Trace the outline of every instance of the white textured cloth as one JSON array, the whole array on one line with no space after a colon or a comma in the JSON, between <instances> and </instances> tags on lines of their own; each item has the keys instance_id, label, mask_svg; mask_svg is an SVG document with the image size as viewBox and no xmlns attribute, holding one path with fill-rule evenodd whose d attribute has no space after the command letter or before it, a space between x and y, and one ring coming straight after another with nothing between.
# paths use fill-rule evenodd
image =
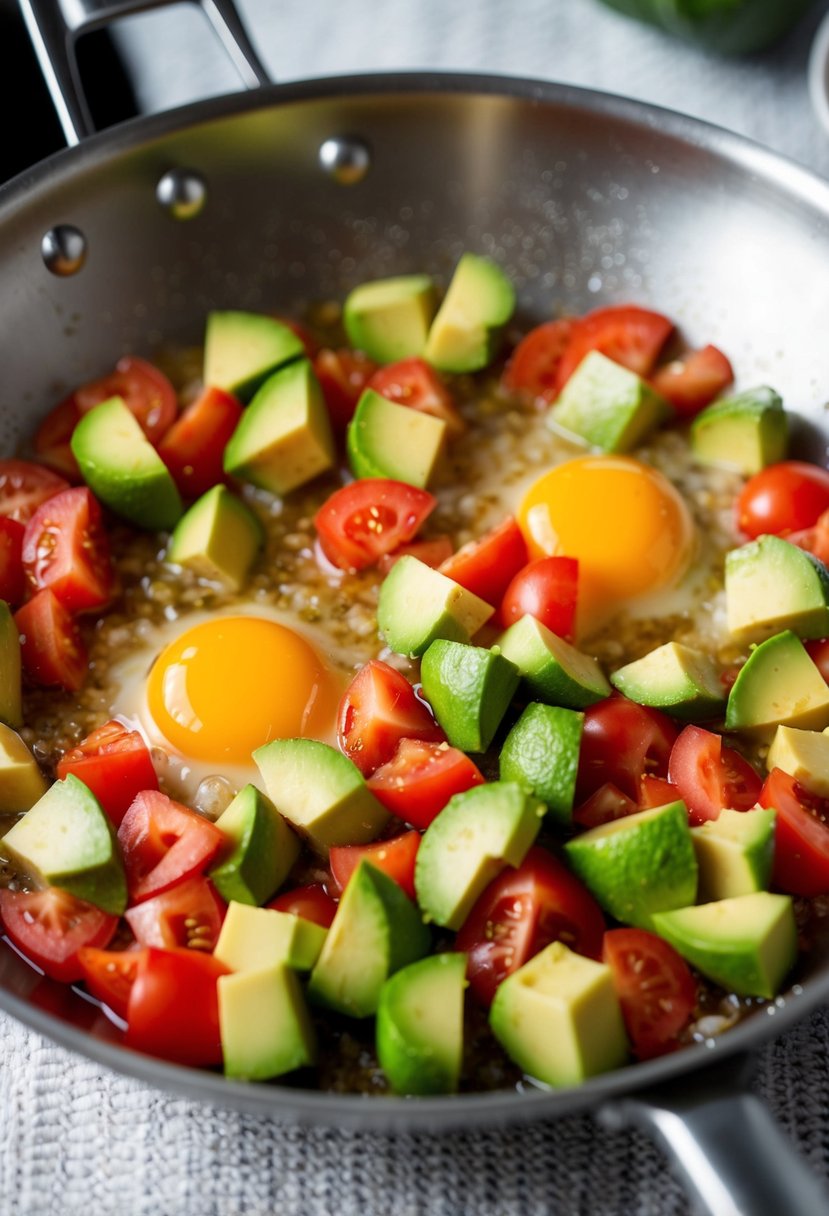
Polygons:
<instances>
[{"instance_id":1,"label":"white textured cloth","mask_svg":"<svg viewBox=\"0 0 829 1216\"><path fill-rule=\"evenodd\" d=\"M607 1134L585 1116L511 1131L391 1138L332 1130L301 1130L167 1096L71 1056L0 1015L0 1213L116 1216L433 1216L685 1216L688 1207L659 1153L638 1134ZM809 110L805 73L808 45L818 14L773 53L739 62L714 59L606 11L590 0L322 0L247 0L241 6L274 77L281 80L340 72L425 67L503 72L541 77L632 95L731 126L829 175L829 143ZM157 108L235 87L234 77L195 8L125 22L121 38L144 108ZM829 1178L829 1014L818 1014L764 1052L759 1061L758 1088L814 1168Z\"/></svg>"}]
</instances>

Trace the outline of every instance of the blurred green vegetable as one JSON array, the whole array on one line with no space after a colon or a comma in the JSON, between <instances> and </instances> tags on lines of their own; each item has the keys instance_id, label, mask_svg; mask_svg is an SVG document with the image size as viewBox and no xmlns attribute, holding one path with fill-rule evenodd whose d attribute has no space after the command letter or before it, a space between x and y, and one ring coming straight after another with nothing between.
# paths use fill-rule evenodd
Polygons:
<instances>
[{"instance_id":1,"label":"blurred green vegetable","mask_svg":"<svg viewBox=\"0 0 829 1216\"><path fill-rule=\"evenodd\" d=\"M670 33L714 51L726 54L746 54L761 50L773 44L812 6L815 0L601 0L606 6L631 17L659 27Z\"/></svg>"}]
</instances>

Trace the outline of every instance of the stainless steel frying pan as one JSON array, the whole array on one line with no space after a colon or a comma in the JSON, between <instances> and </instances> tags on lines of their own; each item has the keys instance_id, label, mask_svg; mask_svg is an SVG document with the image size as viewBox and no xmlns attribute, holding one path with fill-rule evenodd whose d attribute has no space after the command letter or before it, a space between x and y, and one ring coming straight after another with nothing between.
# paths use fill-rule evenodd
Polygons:
<instances>
[{"instance_id":1,"label":"stainless steel frying pan","mask_svg":"<svg viewBox=\"0 0 829 1216\"><path fill-rule=\"evenodd\" d=\"M517 285L526 318L548 316L557 304L575 312L620 299L649 304L679 318L691 344L716 339L732 356L744 383L771 381L800 418L797 442L814 457L826 454L825 398L829 392L826 328L829 311L829 185L745 140L677 115L604 95L527 80L420 74L348 78L260 89L126 124L51 158L0 191L0 449L10 452L64 389L109 369L117 352L150 352L162 341L189 343L200 340L205 312L212 307L287 308L342 293L365 278L424 269L443 277L466 248L495 256ZM812 956L771 1015L760 1013L711 1043L594 1079L576 1091L504 1092L412 1101L329 1095L281 1087L245 1085L134 1054L86 1030L88 1006L79 1000L55 1016L37 1007L33 973L11 950L0 955L0 1007L51 1038L121 1072L186 1095L286 1119L375 1129L436 1129L551 1117L593 1107L607 1122L640 1122L669 1147L695 1196L708 1212L812 1216L829 1209L827 1193L804 1171L761 1104L742 1088L746 1059L765 1041L829 999L829 944ZM47 0L24 0L23 8L55 94L69 143L78 143L91 127L73 67L73 44L80 31L153 3L65 0L63 12ZM266 78L228 0L203 0L204 7L251 86Z\"/></svg>"}]
</instances>

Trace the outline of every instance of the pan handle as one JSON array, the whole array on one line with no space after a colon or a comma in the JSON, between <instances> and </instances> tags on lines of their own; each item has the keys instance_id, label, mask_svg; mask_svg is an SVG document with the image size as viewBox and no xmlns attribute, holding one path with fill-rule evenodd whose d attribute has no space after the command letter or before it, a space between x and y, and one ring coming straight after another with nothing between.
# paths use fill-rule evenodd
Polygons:
<instances>
[{"instance_id":1,"label":"pan handle","mask_svg":"<svg viewBox=\"0 0 829 1216\"><path fill-rule=\"evenodd\" d=\"M632 1124L649 1134L669 1153L681 1182L701 1213L710 1216L810 1216L829 1211L829 1193L800 1157L761 1100L746 1087L751 1065L750 1057L737 1056L707 1067L688 1078L627 1096L602 1107L597 1116L602 1124L613 1131Z\"/></svg>"},{"instance_id":2,"label":"pan handle","mask_svg":"<svg viewBox=\"0 0 829 1216\"><path fill-rule=\"evenodd\" d=\"M177 0L19 0L22 13L68 145L73 146L95 131L77 64L76 43L81 36L121 18L157 8L168 7ZM245 86L251 88L271 83L270 77L247 34L233 0L192 0L204 13L234 64Z\"/></svg>"}]
</instances>

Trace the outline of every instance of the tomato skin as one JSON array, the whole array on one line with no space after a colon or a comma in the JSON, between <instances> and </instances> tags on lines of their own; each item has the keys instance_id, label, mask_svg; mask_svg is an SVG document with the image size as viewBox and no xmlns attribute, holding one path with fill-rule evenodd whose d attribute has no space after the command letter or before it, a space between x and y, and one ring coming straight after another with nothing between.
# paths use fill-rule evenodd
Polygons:
<instances>
[{"instance_id":1,"label":"tomato skin","mask_svg":"<svg viewBox=\"0 0 829 1216\"><path fill-rule=\"evenodd\" d=\"M821 513L813 527L802 529L786 534L786 540L809 552L825 565L829 564L829 510Z\"/></svg>"},{"instance_id":2,"label":"tomato skin","mask_svg":"<svg viewBox=\"0 0 829 1216\"><path fill-rule=\"evenodd\" d=\"M25 531L24 525L17 520L7 517L0 516L0 599L4 600L12 607L16 607L22 603L26 593L26 578L22 560L23 539Z\"/></svg>"},{"instance_id":3,"label":"tomato skin","mask_svg":"<svg viewBox=\"0 0 829 1216\"><path fill-rule=\"evenodd\" d=\"M105 947L112 938L119 922L117 918L57 887L49 887L42 890L27 892L0 889L0 914L6 935L25 956L51 978L66 983L82 979L83 971L78 959L78 951L85 946Z\"/></svg>"},{"instance_id":4,"label":"tomato skin","mask_svg":"<svg viewBox=\"0 0 829 1216\"><path fill-rule=\"evenodd\" d=\"M402 738L411 738L440 743L445 740L444 733L434 720L425 704L417 698L414 688L402 674L380 660L370 660L353 679L342 698L338 712L338 740L340 748L357 766L366 777L391 758Z\"/></svg>"},{"instance_id":5,"label":"tomato skin","mask_svg":"<svg viewBox=\"0 0 829 1216\"><path fill-rule=\"evenodd\" d=\"M266 906L271 909L299 916L325 928L329 928L336 913L337 903L326 891L322 884L308 884L282 893L269 902Z\"/></svg>"},{"instance_id":6,"label":"tomato skin","mask_svg":"<svg viewBox=\"0 0 829 1216\"><path fill-rule=\"evenodd\" d=\"M70 439L81 414L73 395L70 395L55 406L40 423L34 437L33 446L39 460L57 473L73 482L81 481L81 474L70 445Z\"/></svg>"},{"instance_id":7,"label":"tomato skin","mask_svg":"<svg viewBox=\"0 0 829 1216\"><path fill-rule=\"evenodd\" d=\"M593 311L574 322L569 341L561 357L556 374L556 393L560 393L572 374L587 354L595 350L639 375L645 377L651 373L661 350L673 330L673 323L661 314L634 306L613 306Z\"/></svg>"},{"instance_id":8,"label":"tomato skin","mask_svg":"<svg viewBox=\"0 0 829 1216\"><path fill-rule=\"evenodd\" d=\"M21 655L24 674L32 683L47 687L59 686L70 692L77 692L83 684L88 670L88 655L75 622L50 589L39 592L15 613L15 622L21 638Z\"/></svg>"},{"instance_id":9,"label":"tomato skin","mask_svg":"<svg viewBox=\"0 0 829 1216\"><path fill-rule=\"evenodd\" d=\"M666 805L674 801L680 800L681 796L677 787L669 781L646 773L640 780L640 794L638 802L640 808L653 808Z\"/></svg>"},{"instance_id":10,"label":"tomato skin","mask_svg":"<svg viewBox=\"0 0 829 1216\"><path fill-rule=\"evenodd\" d=\"M367 783L373 794L392 814L424 831L453 796L483 783L484 778L479 769L465 753L446 744L403 738L390 759L374 771Z\"/></svg>"},{"instance_id":11,"label":"tomato skin","mask_svg":"<svg viewBox=\"0 0 829 1216\"><path fill-rule=\"evenodd\" d=\"M210 821L158 791L145 791L138 794L124 816L118 831L118 840L122 851L131 903L140 903L203 871L214 858L225 840L223 832Z\"/></svg>"},{"instance_id":12,"label":"tomato skin","mask_svg":"<svg viewBox=\"0 0 829 1216\"><path fill-rule=\"evenodd\" d=\"M558 381L558 371L561 360L572 336L574 320L567 318L547 322L535 327L520 341L507 362L501 380L501 387L505 392L521 394L541 404L548 404L554 401L559 392Z\"/></svg>"},{"instance_id":13,"label":"tomato skin","mask_svg":"<svg viewBox=\"0 0 829 1216\"><path fill-rule=\"evenodd\" d=\"M500 605L500 619L505 628L527 615L532 616L558 636L567 639L572 639L575 622L578 588L578 560L569 557L553 556L538 559L529 563L509 583Z\"/></svg>"},{"instance_id":14,"label":"tomato skin","mask_svg":"<svg viewBox=\"0 0 829 1216\"><path fill-rule=\"evenodd\" d=\"M156 445L175 420L178 410L176 393L168 378L155 366L138 356L125 356L119 360L113 372L102 378L87 383L76 389L72 396L81 416L88 413L99 404L113 396L120 396L134 415L152 444Z\"/></svg>"},{"instance_id":15,"label":"tomato skin","mask_svg":"<svg viewBox=\"0 0 829 1216\"><path fill-rule=\"evenodd\" d=\"M2 459L0 463L0 516L8 517L25 524L41 504L57 494L70 488L66 480L41 465L17 459Z\"/></svg>"},{"instance_id":16,"label":"tomato skin","mask_svg":"<svg viewBox=\"0 0 829 1216\"><path fill-rule=\"evenodd\" d=\"M687 964L672 946L654 934L642 929L620 928L607 931L604 936L602 959L610 968L628 1033L636 1056L642 1060L665 1054L678 1046L677 1036L688 1023L696 1004L697 985Z\"/></svg>"},{"instance_id":17,"label":"tomato skin","mask_svg":"<svg viewBox=\"0 0 829 1216\"><path fill-rule=\"evenodd\" d=\"M690 418L708 405L733 382L734 376L732 367L726 356L715 346L709 345L701 349L688 352L680 358L657 369L650 378L650 382L655 391L672 405L680 418Z\"/></svg>"},{"instance_id":18,"label":"tomato skin","mask_svg":"<svg viewBox=\"0 0 829 1216\"><path fill-rule=\"evenodd\" d=\"M352 482L334 492L315 515L314 522L324 554L338 569L358 571L374 564L385 554L392 553L401 545L411 540L437 504L436 497L426 491L392 479L366 478Z\"/></svg>"},{"instance_id":19,"label":"tomato skin","mask_svg":"<svg viewBox=\"0 0 829 1216\"><path fill-rule=\"evenodd\" d=\"M326 348L318 352L313 361L314 371L322 389L333 427L338 433L343 434L354 413L359 398L377 369L377 365L361 352L347 349L332 350Z\"/></svg>"},{"instance_id":20,"label":"tomato skin","mask_svg":"<svg viewBox=\"0 0 829 1216\"><path fill-rule=\"evenodd\" d=\"M413 556L432 568L438 568L452 555L453 547L451 539L446 535L440 535L402 545L390 553L384 554L378 559L377 566L378 571L383 575L388 573L402 556Z\"/></svg>"},{"instance_id":21,"label":"tomato skin","mask_svg":"<svg viewBox=\"0 0 829 1216\"><path fill-rule=\"evenodd\" d=\"M332 877L341 895L360 862L365 860L393 879L410 899L415 900L414 878L416 857L422 837L419 831L408 831L394 838L366 845L332 846L329 852L329 860Z\"/></svg>"},{"instance_id":22,"label":"tomato skin","mask_svg":"<svg viewBox=\"0 0 829 1216\"><path fill-rule=\"evenodd\" d=\"M691 824L696 825L718 818L723 809L750 810L756 803L762 789L762 780L751 766L734 750L724 746L721 736L690 724L684 728L678 737L671 752L668 776L671 783L676 786L688 810Z\"/></svg>"},{"instance_id":23,"label":"tomato skin","mask_svg":"<svg viewBox=\"0 0 829 1216\"><path fill-rule=\"evenodd\" d=\"M586 800L574 809L572 818L574 823L585 829L591 829L635 813L639 810L640 806L610 782L606 782L593 791Z\"/></svg>"},{"instance_id":24,"label":"tomato skin","mask_svg":"<svg viewBox=\"0 0 829 1216\"><path fill-rule=\"evenodd\" d=\"M200 875L183 881L161 893L127 910L125 917L140 946L154 946L162 949L183 948L197 949L210 953L215 948L227 909L226 905L210 882Z\"/></svg>"},{"instance_id":25,"label":"tomato skin","mask_svg":"<svg viewBox=\"0 0 829 1216\"><path fill-rule=\"evenodd\" d=\"M813 896L829 893L829 801L807 791L788 774L775 767L766 779L758 800L761 806L776 809L774 857L771 884L780 891L796 895Z\"/></svg>"},{"instance_id":26,"label":"tomato skin","mask_svg":"<svg viewBox=\"0 0 829 1216\"><path fill-rule=\"evenodd\" d=\"M435 417L445 422L449 435L458 436L465 432L465 423L455 405L451 394L432 368L422 358L410 357L385 366L376 371L368 382L367 387L397 403Z\"/></svg>"},{"instance_id":27,"label":"tomato skin","mask_svg":"<svg viewBox=\"0 0 829 1216\"><path fill-rule=\"evenodd\" d=\"M479 538L463 546L456 553L441 564L440 571L492 606L498 606L511 582L529 562L529 555L523 535L514 517L508 516L505 520Z\"/></svg>"},{"instance_id":28,"label":"tomato skin","mask_svg":"<svg viewBox=\"0 0 829 1216\"><path fill-rule=\"evenodd\" d=\"M738 497L736 507L737 525L751 540L765 533L782 536L813 527L823 512L829 510L829 471L818 466L798 461L785 461L769 466L748 479Z\"/></svg>"},{"instance_id":29,"label":"tomato skin","mask_svg":"<svg viewBox=\"0 0 829 1216\"><path fill-rule=\"evenodd\" d=\"M125 1021L127 1017L129 994L143 956L143 950L133 948L115 951L90 946L82 948L78 953L78 959L82 972L82 979L92 994Z\"/></svg>"},{"instance_id":30,"label":"tomato skin","mask_svg":"<svg viewBox=\"0 0 829 1216\"><path fill-rule=\"evenodd\" d=\"M35 592L48 587L70 613L96 610L110 603L115 591L116 579L100 506L87 487L76 487L62 492L41 505L26 525L22 551L23 565L29 585Z\"/></svg>"},{"instance_id":31,"label":"tomato skin","mask_svg":"<svg viewBox=\"0 0 829 1216\"><path fill-rule=\"evenodd\" d=\"M223 467L224 450L243 415L243 406L233 395L214 387L207 387L197 399L183 411L166 432L158 444L158 453L172 475L184 499L194 499L226 480Z\"/></svg>"},{"instance_id":32,"label":"tomato skin","mask_svg":"<svg viewBox=\"0 0 829 1216\"><path fill-rule=\"evenodd\" d=\"M805 642L804 645L806 650L812 660L818 668L823 679L829 684L829 639L822 639Z\"/></svg>"},{"instance_id":33,"label":"tomato skin","mask_svg":"<svg viewBox=\"0 0 829 1216\"><path fill-rule=\"evenodd\" d=\"M118 721L110 721L95 730L78 745L65 753L58 763L55 775L61 780L71 773L84 783L93 793L114 825L118 826L135 797L144 790L158 790L158 781L149 750L139 732L130 730Z\"/></svg>"},{"instance_id":34,"label":"tomato skin","mask_svg":"<svg viewBox=\"0 0 829 1216\"><path fill-rule=\"evenodd\" d=\"M638 802L641 778L646 772L666 778L671 750L678 734L677 728L667 716L655 710L641 706L619 695L615 695L586 709L585 714L577 783L577 799L583 800L609 781L634 802Z\"/></svg>"},{"instance_id":35,"label":"tomato skin","mask_svg":"<svg viewBox=\"0 0 829 1216\"><path fill-rule=\"evenodd\" d=\"M467 976L471 990L482 1004L489 1006L500 983L553 940L561 940L578 953L599 959L605 925L601 909L587 890L566 866L543 848L534 845L528 852L520 867L506 869L483 891L457 935L456 948L468 955Z\"/></svg>"},{"instance_id":36,"label":"tomato skin","mask_svg":"<svg viewBox=\"0 0 829 1216\"><path fill-rule=\"evenodd\" d=\"M126 1044L136 1050L176 1062L198 1067L217 1065L223 1062L218 1011L217 979L230 971L210 954L185 949L163 950L148 946L140 957L128 998Z\"/></svg>"}]
</instances>

